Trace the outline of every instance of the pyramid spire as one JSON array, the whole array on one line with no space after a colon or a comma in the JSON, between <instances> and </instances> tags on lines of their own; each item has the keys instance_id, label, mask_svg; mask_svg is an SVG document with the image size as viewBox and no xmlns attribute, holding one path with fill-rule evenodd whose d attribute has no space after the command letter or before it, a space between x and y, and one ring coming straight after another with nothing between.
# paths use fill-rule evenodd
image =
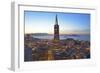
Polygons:
<instances>
[{"instance_id":1,"label":"pyramid spire","mask_svg":"<svg viewBox=\"0 0 100 73\"><path fill-rule=\"evenodd\" d=\"M59 28L57 15L56 15L55 19L54 32L54 39L55 41L59 41Z\"/></svg>"},{"instance_id":2,"label":"pyramid spire","mask_svg":"<svg viewBox=\"0 0 100 73\"><path fill-rule=\"evenodd\" d=\"M58 25L58 19L56 14L56 17L55 24Z\"/></svg>"}]
</instances>

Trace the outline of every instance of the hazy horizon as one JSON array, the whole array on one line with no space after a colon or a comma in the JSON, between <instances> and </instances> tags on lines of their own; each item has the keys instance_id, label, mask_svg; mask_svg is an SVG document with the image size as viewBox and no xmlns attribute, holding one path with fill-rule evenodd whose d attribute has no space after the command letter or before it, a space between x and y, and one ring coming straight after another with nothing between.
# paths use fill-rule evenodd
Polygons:
<instances>
[{"instance_id":1,"label":"hazy horizon","mask_svg":"<svg viewBox=\"0 0 100 73\"><path fill-rule=\"evenodd\" d=\"M66 33L62 34L59 33L59 35L91 35L89 34L64 34ZM53 33L24 33L27 34L43 34L54 35Z\"/></svg>"}]
</instances>

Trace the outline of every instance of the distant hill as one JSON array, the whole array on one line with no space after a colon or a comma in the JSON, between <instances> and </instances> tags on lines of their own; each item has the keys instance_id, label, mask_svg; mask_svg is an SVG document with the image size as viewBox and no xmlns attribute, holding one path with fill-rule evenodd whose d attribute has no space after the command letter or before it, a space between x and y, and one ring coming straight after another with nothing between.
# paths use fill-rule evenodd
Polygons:
<instances>
[{"instance_id":1,"label":"distant hill","mask_svg":"<svg viewBox=\"0 0 100 73\"><path fill-rule=\"evenodd\" d=\"M81 36L78 34L69 34L66 36Z\"/></svg>"},{"instance_id":2,"label":"distant hill","mask_svg":"<svg viewBox=\"0 0 100 73\"><path fill-rule=\"evenodd\" d=\"M32 35L37 36L41 36L50 35L47 33L34 33Z\"/></svg>"},{"instance_id":3,"label":"distant hill","mask_svg":"<svg viewBox=\"0 0 100 73\"><path fill-rule=\"evenodd\" d=\"M32 40L35 41L40 40L40 39L32 37Z\"/></svg>"}]
</instances>

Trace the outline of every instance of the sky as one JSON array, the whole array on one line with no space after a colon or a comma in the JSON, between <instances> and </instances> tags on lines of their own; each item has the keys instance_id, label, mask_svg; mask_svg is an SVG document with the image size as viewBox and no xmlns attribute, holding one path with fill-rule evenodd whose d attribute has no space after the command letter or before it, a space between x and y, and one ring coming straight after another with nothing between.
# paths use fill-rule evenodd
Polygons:
<instances>
[{"instance_id":1,"label":"sky","mask_svg":"<svg viewBox=\"0 0 100 73\"><path fill-rule=\"evenodd\" d=\"M25 20L24 18L25 22L24 20L25 24L25 33L45 33L52 34L54 33L54 29L56 14L58 19L59 30L60 34L89 34L90 32L90 14L80 13L68 13L52 12L44 12L24 11L24 16Z\"/></svg>"}]
</instances>

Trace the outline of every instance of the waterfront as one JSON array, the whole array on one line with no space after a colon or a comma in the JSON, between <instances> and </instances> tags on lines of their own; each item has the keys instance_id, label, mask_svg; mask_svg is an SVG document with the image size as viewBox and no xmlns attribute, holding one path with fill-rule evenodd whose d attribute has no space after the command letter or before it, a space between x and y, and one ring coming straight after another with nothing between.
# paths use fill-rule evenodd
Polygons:
<instances>
[{"instance_id":1,"label":"waterfront","mask_svg":"<svg viewBox=\"0 0 100 73\"><path fill-rule=\"evenodd\" d=\"M76 40L79 40L90 41L90 35L88 34L86 35L60 35L60 39L63 40L70 38L72 38ZM54 38L54 35L49 34L45 35L40 35L42 36L38 35L33 35L35 34L31 35L34 37L32 38L45 39L49 39L50 40Z\"/></svg>"}]
</instances>

